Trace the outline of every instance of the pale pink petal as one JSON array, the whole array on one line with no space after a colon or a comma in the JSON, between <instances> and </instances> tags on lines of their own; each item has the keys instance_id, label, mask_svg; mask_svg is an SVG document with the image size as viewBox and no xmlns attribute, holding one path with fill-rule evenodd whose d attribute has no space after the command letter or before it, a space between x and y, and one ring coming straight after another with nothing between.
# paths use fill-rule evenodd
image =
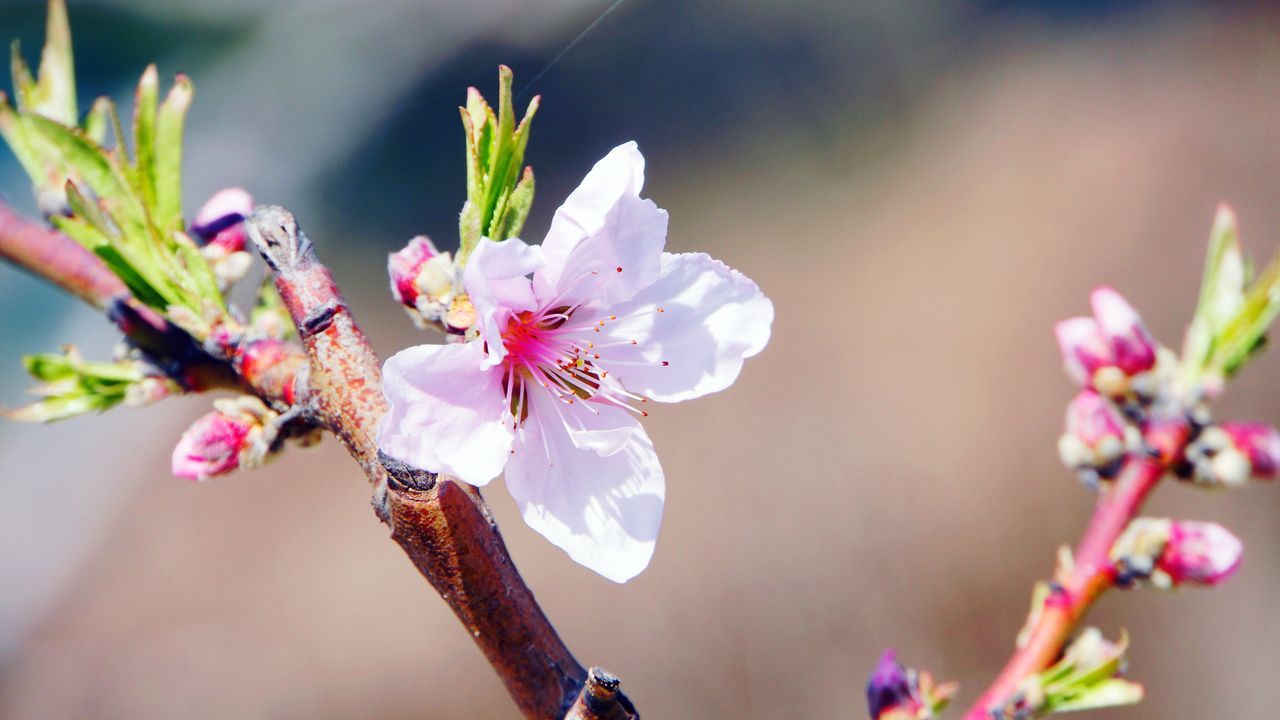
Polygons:
<instances>
[{"instance_id":1,"label":"pale pink petal","mask_svg":"<svg viewBox=\"0 0 1280 720\"><path fill-rule=\"evenodd\" d=\"M644 179L644 160L635 143L629 142L616 148L594 166L580 185L557 211L542 246L548 265L535 274L535 287L543 303L575 304L592 301L609 304L627 300L640 288L652 282L659 274L660 255L665 245L668 214L639 195Z\"/></svg>"},{"instance_id":2,"label":"pale pink petal","mask_svg":"<svg viewBox=\"0 0 1280 720\"><path fill-rule=\"evenodd\" d=\"M664 476L651 442L637 422L628 442L609 456L575 446L556 418L543 418L532 412L520 431L521 437L507 465L506 482L528 525L569 554L573 560L615 582L625 582L646 568L652 556L661 522L665 491Z\"/></svg>"},{"instance_id":3,"label":"pale pink petal","mask_svg":"<svg viewBox=\"0 0 1280 720\"><path fill-rule=\"evenodd\" d=\"M500 473L510 454L513 436L507 405L501 386L501 369L482 369L484 354L480 342L462 344L415 346L393 355L384 365L383 389L390 407L378 430L378 445L383 452L410 465L430 471L447 473L473 485L484 485Z\"/></svg>"},{"instance_id":4,"label":"pale pink petal","mask_svg":"<svg viewBox=\"0 0 1280 720\"><path fill-rule=\"evenodd\" d=\"M484 368L498 365L507 354L500 335L511 314L535 309L536 305L528 275L545 264L540 248L531 246L516 237L499 242L482 239L471 253L464 270L463 285L476 309L477 316L476 325L488 346L488 354L483 363Z\"/></svg>"},{"instance_id":5,"label":"pale pink petal","mask_svg":"<svg viewBox=\"0 0 1280 720\"><path fill-rule=\"evenodd\" d=\"M567 432L573 445L578 449L591 450L601 455L610 455L620 450L640 427L632 412L619 406L597 398L585 401L575 397L573 403L568 403L548 391L529 393L530 413L535 414L545 426L559 425Z\"/></svg>"},{"instance_id":6,"label":"pale pink petal","mask_svg":"<svg viewBox=\"0 0 1280 720\"><path fill-rule=\"evenodd\" d=\"M659 401L676 402L723 390L736 380L745 359L759 353L769 341L774 311L771 303L752 280L705 254L662 254L662 275L657 281L639 291L632 300L603 311L617 320L608 320L595 336L601 357L599 364L628 389Z\"/></svg>"}]
</instances>

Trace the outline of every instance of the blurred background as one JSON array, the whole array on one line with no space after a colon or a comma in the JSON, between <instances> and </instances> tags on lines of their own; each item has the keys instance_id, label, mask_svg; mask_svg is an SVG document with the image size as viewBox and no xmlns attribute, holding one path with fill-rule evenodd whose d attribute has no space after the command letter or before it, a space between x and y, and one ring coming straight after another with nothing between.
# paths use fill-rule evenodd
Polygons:
<instances>
[{"instance_id":1,"label":"blurred background","mask_svg":"<svg viewBox=\"0 0 1280 720\"><path fill-rule=\"evenodd\" d=\"M124 101L146 62L193 75L198 93L188 135L186 206L231 183L296 211L383 355L426 340L387 298L384 255L420 232L454 245L465 171L457 109L469 84L493 96L499 62L515 68L517 92L544 96L527 159L538 172L538 201L525 235L536 242L559 201L611 146L636 138L649 161L646 193L671 212L670 249L708 251L756 279L778 307L773 342L728 392L648 418L669 479L666 524L650 570L619 587L576 565L524 526L500 483L486 491L519 568L579 660L614 670L647 718L863 718L862 684L881 650L894 645L907 663L959 681L967 705L1007 658L1036 579L1048 575L1057 545L1076 540L1092 501L1056 460L1055 443L1071 388L1060 370L1051 323L1087 311L1087 290L1105 282L1127 293L1165 343L1176 345L1192 309L1214 204L1225 198L1237 207L1246 244L1265 258L1280 244L1280 15L1271 3L872 0L781 2L627 0L568 48L609 5L595 1L69 0L82 103L104 92ZM198 396L39 428L0 423L0 718L506 718L515 710L470 639L373 518L364 479L331 438L314 452L292 451L267 469L197 486L168 476L171 445L209 401ZM1132 633L1130 675L1148 686L1144 704L1096 717L1158 718L1269 717L1279 702L1280 492L1274 486L1213 495L1166 487L1151 512L1223 521L1247 542L1243 572L1217 591L1110 594L1089 620L1109 634ZM38 281L0 266L0 404L23 402L20 356L71 342L104 357L115 336L104 320ZM1280 421L1280 357L1267 354L1233 385L1219 415ZM43 2L0 0L0 38L18 37L32 59L42 42ZM25 179L8 152L0 153L0 200L34 210Z\"/></svg>"}]
</instances>

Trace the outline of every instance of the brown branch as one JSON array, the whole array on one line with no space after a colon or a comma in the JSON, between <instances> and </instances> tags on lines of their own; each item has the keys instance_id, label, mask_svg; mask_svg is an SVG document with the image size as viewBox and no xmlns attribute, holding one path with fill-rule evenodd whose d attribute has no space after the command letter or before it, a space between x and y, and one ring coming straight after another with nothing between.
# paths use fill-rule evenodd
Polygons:
<instances>
[{"instance_id":1,"label":"brown branch","mask_svg":"<svg viewBox=\"0 0 1280 720\"><path fill-rule=\"evenodd\" d=\"M997 678L965 714L963 720L988 720L1007 717L1006 708L1015 699L1024 680L1048 668L1056 661L1079 622L1103 592L1115 585L1115 568L1109 554L1117 539L1135 517L1170 466L1181 459L1191 430L1183 419L1152 422L1143 436L1151 454L1129 457L1113 485L1099 500L1074 556L1072 565L1064 577L1058 577L1027 631L1026 640L1015 652Z\"/></svg>"},{"instance_id":2,"label":"brown branch","mask_svg":"<svg viewBox=\"0 0 1280 720\"><path fill-rule=\"evenodd\" d=\"M373 433L387 406L381 391L380 363L351 315L329 271L317 259L313 247L290 213L279 206L260 208L246 223L249 235L274 273L276 285L305 345L310 361L309 377L296 402L303 415L337 435L364 470L374 489L373 506L418 570L446 600L503 681L516 704L527 718L563 718L588 676L558 636L514 566L496 526L478 490L449 477L422 472L379 457ZM631 706L618 692L618 702Z\"/></svg>"},{"instance_id":3,"label":"brown branch","mask_svg":"<svg viewBox=\"0 0 1280 720\"><path fill-rule=\"evenodd\" d=\"M590 670L588 679L566 715L564 720L630 720L638 717L627 699L619 690L620 682L618 678L602 668L594 667Z\"/></svg>"}]
</instances>

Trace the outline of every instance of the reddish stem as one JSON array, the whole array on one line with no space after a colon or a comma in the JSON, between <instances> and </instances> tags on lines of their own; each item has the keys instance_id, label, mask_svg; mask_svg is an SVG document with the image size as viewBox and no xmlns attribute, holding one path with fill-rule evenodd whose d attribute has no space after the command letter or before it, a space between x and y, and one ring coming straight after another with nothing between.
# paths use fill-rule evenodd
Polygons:
<instances>
[{"instance_id":1,"label":"reddish stem","mask_svg":"<svg viewBox=\"0 0 1280 720\"><path fill-rule=\"evenodd\" d=\"M1099 500L1074 555L1074 563L1065 576L1056 578L1056 584L1033 621L1024 644L1018 648L995 680L964 715L964 720L987 720L1004 717L1003 710L1014 697L1025 679L1048 668L1056 661L1080 620L1104 591L1113 585L1115 577L1110 552L1116 540L1138 513L1171 464L1181 458L1190 434L1187 424L1180 420L1152 422L1144 435L1152 453L1130 456L1112 486Z\"/></svg>"},{"instance_id":2,"label":"reddish stem","mask_svg":"<svg viewBox=\"0 0 1280 720\"><path fill-rule=\"evenodd\" d=\"M122 281L108 270L99 258L79 244L57 231L17 214L0 203L0 258L18 265L68 291L100 310L105 310L111 301L130 294Z\"/></svg>"}]
</instances>

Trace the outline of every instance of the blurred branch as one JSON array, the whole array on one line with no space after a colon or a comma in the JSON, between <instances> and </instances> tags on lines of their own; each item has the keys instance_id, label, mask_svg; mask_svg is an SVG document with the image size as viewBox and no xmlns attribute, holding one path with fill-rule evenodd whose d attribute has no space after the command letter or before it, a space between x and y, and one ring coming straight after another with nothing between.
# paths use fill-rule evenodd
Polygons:
<instances>
[{"instance_id":1,"label":"blurred branch","mask_svg":"<svg viewBox=\"0 0 1280 720\"><path fill-rule=\"evenodd\" d=\"M21 267L78 297L99 310L105 310L113 299L130 296L126 286L93 253L63 234L41 223L25 218L0 202L0 258Z\"/></svg>"},{"instance_id":2,"label":"blurred branch","mask_svg":"<svg viewBox=\"0 0 1280 720\"><path fill-rule=\"evenodd\" d=\"M1152 423L1144 435L1148 453L1129 457L1112 486L1100 497L1069 567L1061 567L1048 593L1033 612L1016 651L997 678L965 714L963 720L988 720L1015 716L1005 711L1015 702L1025 680L1047 669L1057 661L1080 621L1102 593L1116 584L1116 567L1110 555L1115 542L1139 513L1145 501L1171 466L1182 458L1191 433L1187 421L1179 417Z\"/></svg>"},{"instance_id":3,"label":"blurred branch","mask_svg":"<svg viewBox=\"0 0 1280 720\"><path fill-rule=\"evenodd\" d=\"M374 489L373 507L415 566L448 603L492 665L525 716L533 718L561 718L587 681L587 674L564 645L513 565L497 528L478 490L454 479L415 470L378 455L374 432L386 409L379 360L352 317L328 269L318 261L312 245L289 212L280 207L264 207L246 221L249 236L271 268L277 288L305 346L309 360L306 388L297 395L295 408L305 418L337 435L365 472ZM613 683L618 702L630 707Z\"/></svg>"}]
</instances>

